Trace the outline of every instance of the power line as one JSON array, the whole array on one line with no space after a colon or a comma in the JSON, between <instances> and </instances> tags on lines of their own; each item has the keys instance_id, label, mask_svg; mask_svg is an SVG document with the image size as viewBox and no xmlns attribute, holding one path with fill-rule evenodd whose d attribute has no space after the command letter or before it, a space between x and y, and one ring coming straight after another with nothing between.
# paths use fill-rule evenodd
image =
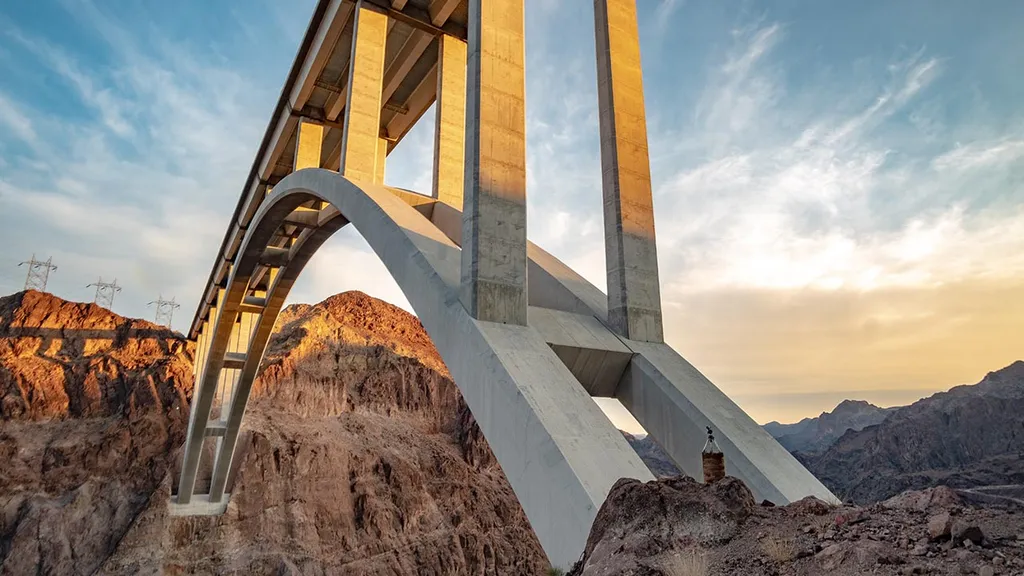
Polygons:
<instances>
[{"instance_id":1,"label":"power line","mask_svg":"<svg viewBox=\"0 0 1024 576\"><path fill-rule=\"evenodd\" d=\"M19 263L19 267L28 263L28 271L24 288L26 290L33 289L41 292L45 292L50 272L57 270L57 266L52 264L52 256L46 261L39 261L35 259L33 254L31 260Z\"/></svg>"},{"instance_id":2,"label":"power line","mask_svg":"<svg viewBox=\"0 0 1024 576\"><path fill-rule=\"evenodd\" d=\"M149 302L147 306L156 304L156 308L155 323L171 328L174 310L181 306L175 302L173 297L169 300L164 300L161 294L158 298L158 300Z\"/></svg>"},{"instance_id":3,"label":"power line","mask_svg":"<svg viewBox=\"0 0 1024 576\"><path fill-rule=\"evenodd\" d=\"M116 279L110 283L106 283L102 281L102 276L97 282L86 286L89 287L96 286L96 293L94 299L95 303L111 311L115 294L121 291L121 287L117 286Z\"/></svg>"}]
</instances>

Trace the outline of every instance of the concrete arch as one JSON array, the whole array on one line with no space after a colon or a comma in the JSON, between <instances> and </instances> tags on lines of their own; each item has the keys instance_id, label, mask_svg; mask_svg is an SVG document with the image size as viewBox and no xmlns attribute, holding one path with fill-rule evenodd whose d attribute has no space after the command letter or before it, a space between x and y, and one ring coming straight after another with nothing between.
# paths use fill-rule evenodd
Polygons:
<instances>
[{"instance_id":1,"label":"concrete arch","mask_svg":"<svg viewBox=\"0 0 1024 576\"><path fill-rule=\"evenodd\" d=\"M285 177L262 203L235 255L226 286L223 290L198 375L177 497L171 512L179 514L218 514L227 508L226 482L249 391L281 308L293 283L312 254L335 231L351 222L392 274L425 326L483 431L552 563L561 566L571 566L583 549L592 522L611 485L622 476L650 480L650 472L595 403L551 342L535 325L548 326L548 332L566 331L568 325L581 326L583 339L593 341L597 354L588 362L576 362L582 372L599 370L606 358L601 352L615 353L623 371L632 354L599 321L600 310L588 317L578 312L592 309L587 301L599 301L572 271L537 248L530 249L537 282L549 286L537 295L552 308L532 308L530 327L475 321L459 301L461 251L452 238L454 219L437 213L432 220L400 197L404 194L378 185L353 183L335 172L308 168ZM331 208L307 212L306 231L287 249L268 246L280 226L310 200L326 202ZM209 494L193 495L204 439L212 435L217 441ZM218 387L225 385L224 370L238 371L219 421L208 420ZM252 276L261 264L274 266L273 278L264 297L250 296ZM238 328L241 316L253 316L244 329ZM563 350L577 350L568 342ZM432 200L419 196L424 205Z\"/></svg>"}]
</instances>

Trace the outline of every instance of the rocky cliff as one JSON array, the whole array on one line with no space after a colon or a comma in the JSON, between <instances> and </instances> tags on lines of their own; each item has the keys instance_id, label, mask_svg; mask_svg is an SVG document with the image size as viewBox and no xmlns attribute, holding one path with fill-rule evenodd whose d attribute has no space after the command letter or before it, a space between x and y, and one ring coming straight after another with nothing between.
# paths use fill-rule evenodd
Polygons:
<instances>
[{"instance_id":1,"label":"rocky cliff","mask_svg":"<svg viewBox=\"0 0 1024 576\"><path fill-rule=\"evenodd\" d=\"M805 462L813 473L841 497L860 502L878 501L907 489L945 484L956 488L971 489L988 486L1024 484L1024 362L1019 361L1001 370L990 373L977 385L955 387L947 392L939 393L893 412L879 424L845 434L820 455L804 457Z\"/></svg>"},{"instance_id":2,"label":"rocky cliff","mask_svg":"<svg viewBox=\"0 0 1024 576\"><path fill-rule=\"evenodd\" d=\"M4 392L0 428L0 461L14 463L0 468L0 574L254 573L259 574L542 574L548 565L513 493L418 320L403 311L359 293L343 293L315 306L293 306L282 315L254 391L236 458L240 462L227 513L219 517L180 518L168 516L167 504L184 434L191 388L191 350L181 336L145 322L125 319L94 306L70 303L31 291L0 300L0 391Z\"/></svg>"},{"instance_id":3,"label":"rocky cliff","mask_svg":"<svg viewBox=\"0 0 1024 576\"><path fill-rule=\"evenodd\" d=\"M858 431L881 422L897 408L881 408L865 401L853 400L844 400L832 412L825 412L814 418L806 418L795 424L781 424L777 422L770 422L762 426L789 451L816 453L824 451L849 430Z\"/></svg>"},{"instance_id":4,"label":"rocky cliff","mask_svg":"<svg viewBox=\"0 0 1024 576\"><path fill-rule=\"evenodd\" d=\"M172 452L183 442L192 385L191 348L180 335L145 321L122 318L94 305L67 302L32 290L0 299L0 574L86 574L94 572L117 545L142 510L152 506L150 496L168 473Z\"/></svg>"}]
</instances>

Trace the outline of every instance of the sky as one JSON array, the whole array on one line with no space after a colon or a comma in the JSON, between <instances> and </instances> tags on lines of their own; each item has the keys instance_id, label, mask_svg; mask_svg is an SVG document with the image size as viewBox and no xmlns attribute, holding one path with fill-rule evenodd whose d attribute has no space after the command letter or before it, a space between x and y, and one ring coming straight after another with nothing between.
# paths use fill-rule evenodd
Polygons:
<instances>
[{"instance_id":1,"label":"sky","mask_svg":"<svg viewBox=\"0 0 1024 576\"><path fill-rule=\"evenodd\" d=\"M1024 77L1022 73L1024 2L987 0L982 10L971 0L771 0L638 0L660 273L667 341L758 421L793 421L829 410L844 398L864 399L883 406L902 405L958 384L972 383L1024 356ZM47 290L69 300L90 301L98 277L122 285L112 308L123 316L152 317L157 296L177 299L174 328L186 330L311 12L314 1L37 0L0 3L0 286L0 295L21 290L26 272L18 263L34 255L58 264ZM605 285L592 1L584 0L526 0L528 237L562 259L602 289ZM337 234L314 257L292 292L292 302L316 302L340 291L358 289L409 309L407 300L368 247L350 227ZM388 158L385 183L429 193L434 115L430 112Z\"/></svg>"}]
</instances>

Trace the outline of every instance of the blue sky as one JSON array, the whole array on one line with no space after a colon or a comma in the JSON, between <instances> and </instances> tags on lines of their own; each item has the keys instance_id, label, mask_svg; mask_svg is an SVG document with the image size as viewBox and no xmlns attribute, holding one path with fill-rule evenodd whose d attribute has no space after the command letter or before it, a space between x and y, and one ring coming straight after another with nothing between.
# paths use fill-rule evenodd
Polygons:
<instances>
[{"instance_id":1,"label":"blue sky","mask_svg":"<svg viewBox=\"0 0 1024 576\"><path fill-rule=\"evenodd\" d=\"M669 341L760 421L792 420L830 408L847 396L896 405L961 382L965 384L1024 355L1024 75L1020 74L1024 4L1016 1L912 0L825 1L638 0L663 297ZM0 5L0 285L0 294L20 290L25 274L16 264L34 253L59 264L49 290L71 300L91 300L88 284L101 275L124 286L113 308L124 315L151 317L147 303L162 294L182 302L175 326L188 323L314 2L175 2L40 0ZM604 286L592 2L585 0L526 0L529 237L571 264L600 286ZM292 301L314 301L354 287L406 307L405 299L361 239L347 229L322 248L294 290ZM423 191L429 190L433 116L429 114L388 159L386 183Z\"/></svg>"}]
</instances>

